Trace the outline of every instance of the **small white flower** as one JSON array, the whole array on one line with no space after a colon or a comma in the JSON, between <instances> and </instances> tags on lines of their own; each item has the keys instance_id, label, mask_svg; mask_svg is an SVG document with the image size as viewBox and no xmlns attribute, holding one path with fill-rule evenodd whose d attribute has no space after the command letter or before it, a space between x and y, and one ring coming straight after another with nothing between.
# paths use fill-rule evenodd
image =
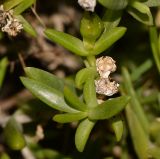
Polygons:
<instances>
[{"instance_id":1,"label":"small white flower","mask_svg":"<svg viewBox=\"0 0 160 159\"><path fill-rule=\"evenodd\" d=\"M93 13L96 5L96 0L78 0L79 5L87 11L92 11Z\"/></svg>"},{"instance_id":2,"label":"small white flower","mask_svg":"<svg viewBox=\"0 0 160 159\"><path fill-rule=\"evenodd\" d=\"M2 32L6 32L7 33L11 36L17 36L18 32L19 34L23 28L23 26L19 21L18 19L13 16L13 10L7 11L6 12L3 8L3 5L1 5L0 8L0 27Z\"/></svg>"},{"instance_id":3,"label":"small white flower","mask_svg":"<svg viewBox=\"0 0 160 159\"><path fill-rule=\"evenodd\" d=\"M99 73L100 77L98 80L95 80L96 91L99 95L100 94L108 96L111 96L116 93L118 92L118 90L119 84L114 81L110 81L110 76L109 78L110 73L114 72L116 71L116 67L115 62L111 57L107 56L105 57L103 56L101 57L96 60L96 64L97 72Z\"/></svg>"}]
</instances>

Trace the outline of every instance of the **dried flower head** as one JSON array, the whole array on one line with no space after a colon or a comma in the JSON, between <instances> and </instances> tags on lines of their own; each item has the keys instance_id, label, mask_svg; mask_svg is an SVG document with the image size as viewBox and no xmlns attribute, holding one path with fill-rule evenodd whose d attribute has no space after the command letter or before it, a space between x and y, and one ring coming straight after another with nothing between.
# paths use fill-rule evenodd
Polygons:
<instances>
[{"instance_id":1,"label":"dried flower head","mask_svg":"<svg viewBox=\"0 0 160 159\"><path fill-rule=\"evenodd\" d=\"M17 36L18 32L19 34L23 28L23 26L19 21L18 19L13 16L13 10L7 11L6 12L3 8L3 5L1 5L0 8L0 27L2 32L6 32L7 33L11 36Z\"/></svg>"},{"instance_id":2,"label":"dried flower head","mask_svg":"<svg viewBox=\"0 0 160 159\"><path fill-rule=\"evenodd\" d=\"M116 93L118 92L118 88L119 84L114 81L112 81L112 82L105 78L101 78L95 81L96 88L96 92L99 94L103 94L107 96L111 96Z\"/></svg>"},{"instance_id":3,"label":"dried flower head","mask_svg":"<svg viewBox=\"0 0 160 159\"><path fill-rule=\"evenodd\" d=\"M116 93L118 92L118 90L119 84L114 81L111 81L109 76L112 72L116 71L116 67L115 62L111 57L107 56L105 57L101 57L96 60L96 64L97 70L100 76L101 77L97 80L95 80L96 91L99 95L100 94L108 96L111 96Z\"/></svg>"},{"instance_id":4,"label":"dried flower head","mask_svg":"<svg viewBox=\"0 0 160 159\"><path fill-rule=\"evenodd\" d=\"M107 56L105 57L103 56L99 58L96 60L96 66L98 73L99 71L100 77L107 78L108 78L111 72L115 72L116 71L116 67L115 62L111 57Z\"/></svg>"},{"instance_id":5,"label":"dried flower head","mask_svg":"<svg viewBox=\"0 0 160 159\"><path fill-rule=\"evenodd\" d=\"M87 11L92 11L93 13L96 5L96 0L78 0L79 5Z\"/></svg>"}]
</instances>

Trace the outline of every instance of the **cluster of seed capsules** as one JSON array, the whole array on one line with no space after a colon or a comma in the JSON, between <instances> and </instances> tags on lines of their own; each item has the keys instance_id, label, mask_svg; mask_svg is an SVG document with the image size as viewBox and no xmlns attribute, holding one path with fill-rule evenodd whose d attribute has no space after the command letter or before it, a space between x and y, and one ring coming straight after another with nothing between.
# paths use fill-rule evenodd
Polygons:
<instances>
[{"instance_id":1,"label":"cluster of seed capsules","mask_svg":"<svg viewBox=\"0 0 160 159\"><path fill-rule=\"evenodd\" d=\"M5 11L3 5L1 5L0 8L0 28L2 32L6 32L8 35L13 36L17 36L18 34L19 33L20 33L23 28L23 26L20 22L15 16L14 18L13 11L14 10Z\"/></svg>"}]
</instances>

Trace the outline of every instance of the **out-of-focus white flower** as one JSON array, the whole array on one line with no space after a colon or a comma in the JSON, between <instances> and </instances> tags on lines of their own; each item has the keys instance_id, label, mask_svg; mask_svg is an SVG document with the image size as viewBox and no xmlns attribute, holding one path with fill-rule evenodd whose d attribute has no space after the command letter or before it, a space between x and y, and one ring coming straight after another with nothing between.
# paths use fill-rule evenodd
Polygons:
<instances>
[{"instance_id":1,"label":"out-of-focus white flower","mask_svg":"<svg viewBox=\"0 0 160 159\"><path fill-rule=\"evenodd\" d=\"M87 11L92 11L93 13L96 5L96 0L78 0L79 5Z\"/></svg>"}]
</instances>

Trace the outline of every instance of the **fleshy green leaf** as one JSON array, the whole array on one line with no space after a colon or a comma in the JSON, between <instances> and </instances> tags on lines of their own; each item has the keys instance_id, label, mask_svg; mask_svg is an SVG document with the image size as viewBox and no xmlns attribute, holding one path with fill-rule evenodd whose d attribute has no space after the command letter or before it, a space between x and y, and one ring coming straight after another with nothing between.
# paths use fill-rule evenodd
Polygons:
<instances>
[{"instance_id":1,"label":"fleshy green leaf","mask_svg":"<svg viewBox=\"0 0 160 159\"><path fill-rule=\"evenodd\" d=\"M40 82L43 83L49 87L51 87L55 89L61 91L59 92L63 92L64 86L64 80L59 78L56 76L50 73L37 68L31 67L26 67L25 70L26 75L30 78Z\"/></svg>"},{"instance_id":2,"label":"fleshy green leaf","mask_svg":"<svg viewBox=\"0 0 160 159\"><path fill-rule=\"evenodd\" d=\"M86 103L87 106L92 108L96 106L97 106L98 103L97 102L96 92L94 78L88 78L88 79L85 84L84 86L83 93L84 99Z\"/></svg>"},{"instance_id":3,"label":"fleshy green leaf","mask_svg":"<svg viewBox=\"0 0 160 159\"><path fill-rule=\"evenodd\" d=\"M5 153L3 153L0 155L0 159L10 159L9 155Z\"/></svg>"},{"instance_id":4,"label":"fleshy green leaf","mask_svg":"<svg viewBox=\"0 0 160 159\"><path fill-rule=\"evenodd\" d=\"M100 38L99 38L95 44L93 51L92 55L93 53L93 55L97 55L101 53L107 49L118 40L123 36L126 31L126 28L124 27L116 27L114 28L109 31L108 32L105 28L105 30L102 34Z\"/></svg>"},{"instance_id":5,"label":"fleshy green leaf","mask_svg":"<svg viewBox=\"0 0 160 159\"><path fill-rule=\"evenodd\" d=\"M89 119L94 120L99 120L108 119L114 116L124 109L124 108L128 103L130 99L130 97L126 96L121 96L121 97L110 99L112 100L108 100L99 105L92 109L91 108L88 114L89 118Z\"/></svg>"},{"instance_id":6,"label":"fleshy green leaf","mask_svg":"<svg viewBox=\"0 0 160 159\"><path fill-rule=\"evenodd\" d=\"M55 121L61 123L67 123L81 120L87 117L87 113L83 112L78 112L80 113L73 113L59 114L54 116L53 119Z\"/></svg>"},{"instance_id":7,"label":"fleshy green leaf","mask_svg":"<svg viewBox=\"0 0 160 159\"><path fill-rule=\"evenodd\" d=\"M15 15L19 15L20 14L28 8L33 4L34 4L36 0L23 0L21 3L14 8L14 13Z\"/></svg>"},{"instance_id":8,"label":"fleshy green leaf","mask_svg":"<svg viewBox=\"0 0 160 159\"><path fill-rule=\"evenodd\" d=\"M10 10L11 9L22 2L23 1L27 1L25 0L5 0L5 2L3 4L5 10Z\"/></svg>"},{"instance_id":9,"label":"fleshy green leaf","mask_svg":"<svg viewBox=\"0 0 160 159\"><path fill-rule=\"evenodd\" d=\"M18 19L19 19L19 20L22 24L23 25L23 29L30 35L34 37L37 37L37 32L36 31L29 23L23 16L19 15L15 17Z\"/></svg>"},{"instance_id":10,"label":"fleshy green leaf","mask_svg":"<svg viewBox=\"0 0 160 159\"><path fill-rule=\"evenodd\" d=\"M84 120L79 123L78 127L76 131L75 138L75 143L76 147L79 152L83 152L84 149L90 134L92 129L93 129L94 126L96 122L95 121L91 121L87 119Z\"/></svg>"},{"instance_id":11,"label":"fleshy green leaf","mask_svg":"<svg viewBox=\"0 0 160 159\"><path fill-rule=\"evenodd\" d=\"M87 107L84 103L80 101L80 100L69 88L65 86L64 89L64 96L66 100L67 101L68 101L70 106L75 109L82 111L86 111Z\"/></svg>"},{"instance_id":12,"label":"fleshy green leaf","mask_svg":"<svg viewBox=\"0 0 160 159\"><path fill-rule=\"evenodd\" d=\"M159 7L160 5L160 0L148 0L145 2L143 3L149 7Z\"/></svg>"},{"instance_id":13,"label":"fleshy green leaf","mask_svg":"<svg viewBox=\"0 0 160 159\"><path fill-rule=\"evenodd\" d=\"M122 11L120 10L117 11L113 10L107 9L102 19L104 23L106 31L108 31L118 26L119 23L121 19L122 13Z\"/></svg>"},{"instance_id":14,"label":"fleshy green leaf","mask_svg":"<svg viewBox=\"0 0 160 159\"><path fill-rule=\"evenodd\" d=\"M141 76L143 76L141 75L150 69L152 67L153 63L149 58L148 60L147 60L143 63L137 68L132 72L131 77L132 81L138 81L136 80L140 79Z\"/></svg>"},{"instance_id":15,"label":"fleshy green leaf","mask_svg":"<svg viewBox=\"0 0 160 159\"><path fill-rule=\"evenodd\" d=\"M97 76L97 74L96 67L88 67L90 68L85 68L80 70L76 75L75 82L77 88L82 89L83 85L88 79L88 78L93 77L93 78Z\"/></svg>"},{"instance_id":16,"label":"fleshy green leaf","mask_svg":"<svg viewBox=\"0 0 160 159\"><path fill-rule=\"evenodd\" d=\"M88 56L89 54L84 47L83 42L79 39L73 36L66 33L65 33L58 31L57 31L53 29L46 29L44 32L48 39L61 45L70 51L78 55L83 56Z\"/></svg>"},{"instance_id":17,"label":"fleshy green leaf","mask_svg":"<svg viewBox=\"0 0 160 159\"><path fill-rule=\"evenodd\" d=\"M99 2L100 3L105 7L109 9L115 10L119 10L123 9L127 6L128 2L128 0L98 0Z\"/></svg>"},{"instance_id":18,"label":"fleshy green leaf","mask_svg":"<svg viewBox=\"0 0 160 159\"><path fill-rule=\"evenodd\" d=\"M156 27L150 27L149 31L150 39L150 43L152 51L152 53L154 57L155 62L157 66L159 73L160 71L160 48L159 44L158 33Z\"/></svg>"},{"instance_id":19,"label":"fleshy green leaf","mask_svg":"<svg viewBox=\"0 0 160 159\"><path fill-rule=\"evenodd\" d=\"M148 155L149 141L148 137L144 131L136 115L132 110L130 105L129 104L126 108L127 121L128 121L130 131L131 135L135 150L139 158L140 159L148 159Z\"/></svg>"},{"instance_id":20,"label":"fleshy green leaf","mask_svg":"<svg viewBox=\"0 0 160 159\"><path fill-rule=\"evenodd\" d=\"M130 15L131 15L137 20L147 25L153 25L153 18L150 10L148 6L142 3L135 1L134 2L130 4L127 10Z\"/></svg>"},{"instance_id":21,"label":"fleshy green leaf","mask_svg":"<svg viewBox=\"0 0 160 159\"><path fill-rule=\"evenodd\" d=\"M124 69L123 67L122 72L124 83L125 91L126 91L128 96L129 94L132 97L130 102L133 107L132 109L133 109L136 114L138 119L141 124L141 125L146 133L148 133L148 131L149 125L148 120L143 109L141 104L140 103L138 99L135 91L132 84L131 78L127 69L125 68Z\"/></svg>"},{"instance_id":22,"label":"fleshy green leaf","mask_svg":"<svg viewBox=\"0 0 160 159\"><path fill-rule=\"evenodd\" d=\"M21 77L21 80L25 87L30 90L33 95L34 95L42 101L51 107L58 110L65 112L73 113L77 112L76 110L70 107L65 103L63 95L61 92L55 89L50 87L44 83L39 82L35 80L23 77Z\"/></svg>"},{"instance_id":23,"label":"fleshy green leaf","mask_svg":"<svg viewBox=\"0 0 160 159\"><path fill-rule=\"evenodd\" d=\"M3 82L6 71L8 63L8 62L7 58L4 58L0 60L0 87L1 87Z\"/></svg>"},{"instance_id":24,"label":"fleshy green leaf","mask_svg":"<svg viewBox=\"0 0 160 159\"><path fill-rule=\"evenodd\" d=\"M124 129L123 121L120 115L118 115L114 117L111 119L113 129L115 133L117 141L120 141L122 137L123 133L123 127Z\"/></svg>"},{"instance_id":25,"label":"fleshy green leaf","mask_svg":"<svg viewBox=\"0 0 160 159\"><path fill-rule=\"evenodd\" d=\"M5 141L10 148L14 150L20 150L24 148L26 144L24 137L21 130L20 126L14 118L12 117L7 123L4 129L4 135Z\"/></svg>"}]
</instances>

